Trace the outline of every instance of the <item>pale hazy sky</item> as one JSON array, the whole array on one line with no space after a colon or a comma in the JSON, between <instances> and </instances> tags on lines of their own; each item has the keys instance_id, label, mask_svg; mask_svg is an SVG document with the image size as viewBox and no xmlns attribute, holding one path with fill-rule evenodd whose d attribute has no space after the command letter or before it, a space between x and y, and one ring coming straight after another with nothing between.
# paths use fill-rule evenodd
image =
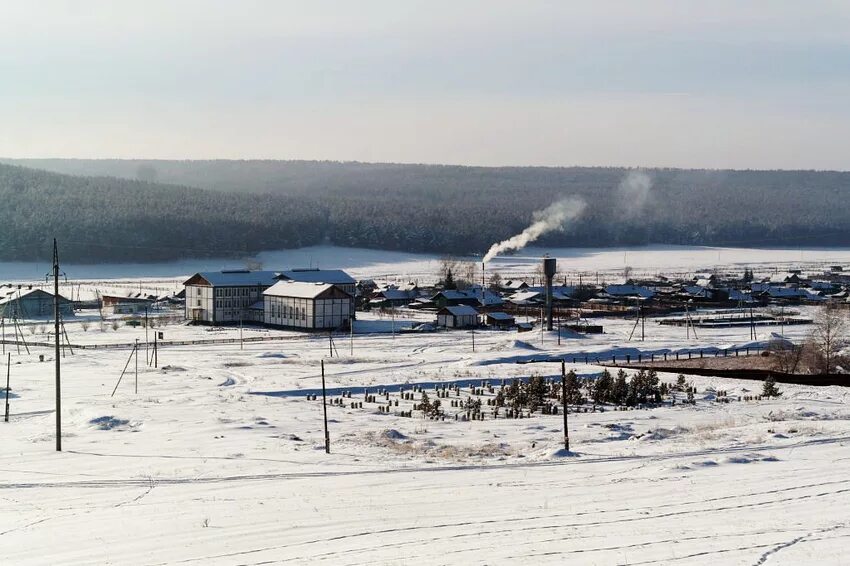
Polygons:
<instances>
[{"instance_id":1,"label":"pale hazy sky","mask_svg":"<svg viewBox=\"0 0 850 566\"><path fill-rule=\"evenodd\" d=\"M0 0L0 157L266 158L531 165L626 165L704 167L850 169L850 2L713 0L543 1L456 0L94 1Z\"/></svg>"}]
</instances>

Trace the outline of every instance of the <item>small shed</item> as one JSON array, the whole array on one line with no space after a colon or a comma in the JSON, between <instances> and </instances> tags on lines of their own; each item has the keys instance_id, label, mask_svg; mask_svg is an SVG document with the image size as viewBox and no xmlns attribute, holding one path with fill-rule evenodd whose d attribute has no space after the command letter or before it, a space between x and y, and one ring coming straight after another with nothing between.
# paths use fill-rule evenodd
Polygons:
<instances>
[{"instance_id":1,"label":"small shed","mask_svg":"<svg viewBox=\"0 0 850 566\"><path fill-rule=\"evenodd\" d=\"M437 313L437 322L438 326L449 328L463 328L474 327L478 325L478 318L479 314L477 310L467 305L460 305L456 306L449 306L441 308Z\"/></svg>"},{"instance_id":2,"label":"small shed","mask_svg":"<svg viewBox=\"0 0 850 566\"><path fill-rule=\"evenodd\" d=\"M501 329L506 329L514 326L515 322L514 316L504 312L490 312L492 313L487 313L485 318L487 326L495 327Z\"/></svg>"}]
</instances>

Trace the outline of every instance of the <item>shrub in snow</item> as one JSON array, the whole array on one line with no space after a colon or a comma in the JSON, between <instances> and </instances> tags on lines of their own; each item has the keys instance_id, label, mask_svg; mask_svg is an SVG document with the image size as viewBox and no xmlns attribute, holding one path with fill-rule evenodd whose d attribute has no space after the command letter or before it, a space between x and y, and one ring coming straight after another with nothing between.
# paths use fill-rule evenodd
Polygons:
<instances>
[{"instance_id":1,"label":"shrub in snow","mask_svg":"<svg viewBox=\"0 0 850 566\"><path fill-rule=\"evenodd\" d=\"M777 397L781 396L782 392L778 390L775 379L769 375L763 384L762 396L770 398L771 397Z\"/></svg>"}]
</instances>

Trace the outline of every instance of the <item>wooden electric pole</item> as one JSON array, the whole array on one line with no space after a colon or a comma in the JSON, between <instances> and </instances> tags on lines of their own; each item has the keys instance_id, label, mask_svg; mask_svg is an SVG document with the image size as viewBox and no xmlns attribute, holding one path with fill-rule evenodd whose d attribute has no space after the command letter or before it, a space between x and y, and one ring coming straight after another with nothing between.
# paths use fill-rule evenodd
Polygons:
<instances>
[{"instance_id":1,"label":"wooden electric pole","mask_svg":"<svg viewBox=\"0 0 850 566\"><path fill-rule=\"evenodd\" d=\"M566 386L566 380L565 361L561 360L562 386L562 400L563 406L564 428L564 440L565 450L569 453L569 444L568 421L568 408Z\"/></svg>"},{"instance_id":2,"label":"wooden electric pole","mask_svg":"<svg viewBox=\"0 0 850 566\"><path fill-rule=\"evenodd\" d=\"M9 400L10 394L10 377L11 355L10 351L7 356L7 374L5 396L5 416L4 418L5 422L9 422L10 408Z\"/></svg>"},{"instance_id":3,"label":"wooden electric pole","mask_svg":"<svg viewBox=\"0 0 850 566\"><path fill-rule=\"evenodd\" d=\"M54 337L55 341L54 345L55 353L55 399L56 451L62 451L61 436L61 382L60 378L61 374L60 339L60 324L59 320L60 313L59 290L59 269L58 248L56 239L54 237L53 244L53 267L54 289Z\"/></svg>"},{"instance_id":4,"label":"wooden electric pole","mask_svg":"<svg viewBox=\"0 0 850 566\"><path fill-rule=\"evenodd\" d=\"M321 364L322 392L323 396L323 411L324 425L325 447L325 451L328 455L330 452L330 445L328 428L327 411L326 388L325 381L325 377L324 362L322 359Z\"/></svg>"}]
</instances>

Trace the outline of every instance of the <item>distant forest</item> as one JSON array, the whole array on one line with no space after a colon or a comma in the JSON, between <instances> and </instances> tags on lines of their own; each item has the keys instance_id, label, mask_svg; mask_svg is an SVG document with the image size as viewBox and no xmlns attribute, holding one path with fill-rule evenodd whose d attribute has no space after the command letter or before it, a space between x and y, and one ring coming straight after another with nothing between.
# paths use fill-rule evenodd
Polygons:
<instances>
[{"instance_id":1,"label":"distant forest","mask_svg":"<svg viewBox=\"0 0 850 566\"><path fill-rule=\"evenodd\" d=\"M0 260L49 259L51 238L60 238L65 261L151 261L194 257L249 256L259 251L322 244L445 254L483 253L493 243L515 234L529 224L534 212L565 196L579 195L589 203L585 214L563 232L552 233L539 240L541 246L594 247L651 244L678 244L781 247L850 245L850 173L806 171L728 171L661 169L644 170L653 183L644 203L617 188L629 171L619 168L480 167L293 161L3 160L0 170Z\"/></svg>"}]
</instances>

